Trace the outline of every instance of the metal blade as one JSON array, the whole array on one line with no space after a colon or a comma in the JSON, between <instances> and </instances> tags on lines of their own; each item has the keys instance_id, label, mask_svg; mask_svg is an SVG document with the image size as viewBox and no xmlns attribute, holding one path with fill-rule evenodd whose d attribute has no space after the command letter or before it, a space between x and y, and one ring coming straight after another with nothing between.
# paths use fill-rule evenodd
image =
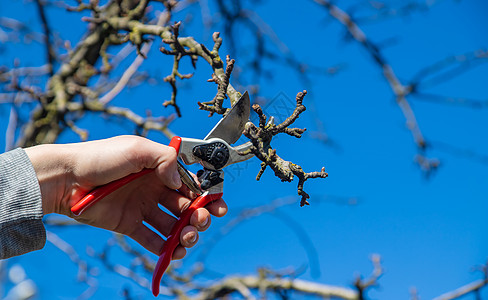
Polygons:
<instances>
[{"instance_id":1,"label":"metal blade","mask_svg":"<svg viewBox=\"0 0 488 300\"><path fill-rule=\"evenodd\" d=\"M191 191L197 195L199 195L203 194L203 191L195 181L191 174L189 172L180 161L181 160L177 160L177 169L180 175L181 180Z\"/></svg>"},{"instance_id":2,"label":"metal blade","mask_svg":"<svg viewBox=\"0 0 488 300\"><path fill-rule=\"evenodd\" d=\"M224 140L229 144L235 143L240 137L244 129L246 123L248 122L250 114L250 101L249 96L247 90L237 102L225 116L221 119L204 139L207 140L213 138L219 138Z\"/></svg>"}]
</instances>

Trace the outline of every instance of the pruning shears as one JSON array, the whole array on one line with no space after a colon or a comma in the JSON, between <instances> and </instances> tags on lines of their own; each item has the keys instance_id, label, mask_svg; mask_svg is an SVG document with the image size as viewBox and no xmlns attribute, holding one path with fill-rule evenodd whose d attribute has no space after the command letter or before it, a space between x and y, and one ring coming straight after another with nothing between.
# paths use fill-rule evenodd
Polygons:
<instances>
[{"instance_id":1,"label":"pruning shears","mask_svg":"<svg viewBox=\"0 0 488 300\"><path fill-rule=\"evenodd\" d=\"M184 227L189 224L192 213L199 208L204 207L211 202L220 199L223 194L224 173L222 169L228 165L244 161L254 156L248 151L252 145L250 141L235 147L229 146L239 139L249 118L250 112L250 97L246 91L229 111L215 126L204 139L185 138L177 136L173 137L169 145L175 149L183 163L178 159L178 169L182 182L193 192L198 195L181 215L171 231L164 245L153 274L152 283L152 291L154 296L159 295L160 282L164 273L169 265L174 251L178 245L181 232ZM153 169L145 169L139 172L131 174L125 177L94 189L85 196L71 208L72 214L79 215L87 208L124 185L144 175L153 171ZM204 168L197 173L200 185L196 182L183 164L190 165L196 163L201 164Z\"/></svg>"}]
</instances>

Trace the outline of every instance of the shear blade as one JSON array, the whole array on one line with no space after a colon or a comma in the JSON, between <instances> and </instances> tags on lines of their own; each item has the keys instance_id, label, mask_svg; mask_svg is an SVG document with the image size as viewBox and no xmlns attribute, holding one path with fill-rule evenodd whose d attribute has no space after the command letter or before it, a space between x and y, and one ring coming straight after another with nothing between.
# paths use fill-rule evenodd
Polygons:
<instances>
[{"instance_id":1,"label":"shear blade","mask_svg":"<svg viewBox=\"0 0 488 300\"><path fill-rule=\"evenodd\" d=\"M247 90L229 111L214 127L204 139L204 140L208 140L212 138L219 138L227 142L229 145L235 143L240 137L244 129L246 123L248 122L250 114L250 101L249 96Z\"/></svg>"}]
</instances>

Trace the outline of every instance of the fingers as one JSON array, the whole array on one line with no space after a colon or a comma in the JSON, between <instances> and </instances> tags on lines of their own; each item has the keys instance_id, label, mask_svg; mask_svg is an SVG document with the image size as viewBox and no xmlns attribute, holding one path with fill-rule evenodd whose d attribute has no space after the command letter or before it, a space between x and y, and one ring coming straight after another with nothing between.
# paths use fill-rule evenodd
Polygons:
<instances>
[{"instance_id":1,"label":"fingers","mask_svg":"<svg viewBox=\"0 0 488 300\"><path fill-rule=\"evenodd\" d=\"M168 189L168 190L161 194L159 199L159 203L165 207L173 214L178 217L180 216L182 212L190 206L191 200L178 192L177 191Z\"/></svg>"},{"instance_id":2,"label":"fingers","mask_svg":"<svg viewBox=\"0 0 488 300\"><path fill-rule=\"evenodd\" d=\"M142 224L139 224L128 236L137 242L142 246L151 252L157 255L160 255L164 241L160 236Z\"/></svg>"},{"instance_id":3,"label":"fingers","mask_svg":"<svg viewBox=\"0 0 488 300\"><path fill-rule=\"evenodd\" d=\"M142 224L139 224L133 232L127 235L137 242L142 246L151 252L157 255L160 255L164 244L164 240L157 234ZM180 259L184 257L186 253L185 248L190 248L196 245L199 238L197 228L191 225L186 225L183 229L180 236L180 244L174 251L173 255L173 259Z\"/></svg>"},{"instance_id":4,"label":"fingers","mask_svg":"<svg viewBox=\"0 0 488 300\"><path fill-rule=\"evenodd\" d=\"M195 199L197 196L197 194L196 194L189 189L185 184L181 184L183 185L178 189L179 193L185 196L190 199Z\"/></svg>"},{"instance_id":5,"label":"fingers","mask_svg":"<svg viewBox=\"0 0 488 300\"><path fill-rule=\"evenodd\" d=\"M164 206L173 214L178 217L182 214L181 213L189 207L191 203L191 200L178 192L173 190L167 190L166 192L161 194L159 201L160 204ZM227 213L228 209L227 205L223 199L218 199L209 204L205 207L211 214L217 217L222 217Z\"/></svg>"},{"instance_id":6,"label":"fingers","mask_svg":"<svg viewBox=\"0 0 488 300\"><path fill-rule=\"evenodd\" d=\"M145 217L145 221L147 222L162 234L162 235L167 236L169 235L172 228L177 221L177 219L169 215L163 211L156 207L149 212ZM194 226L198 231L203 231L207 230L210 225L211 221L210 214L208 210L204 208L198 208L192 215L190 219L190 225Z\"/></svg>"},{"instance_id":7,"label":"fingers","mask_svg":"<svg viewBox=\"0 0 488 300\"><path fill-rule=\"evenodd\" d=\"M220 199L216 200L207 205L206 208L210 213L211 214L217 217L222 217L227 213L228 209L227 205L223 199Z\"/></svg>"},{"instance_id":8,"label":"fingers","mask_svg":"<svg viewBox=\"0 0 488 300\"><path fill-rule=\"evenodd\" d=\"M185 226L182 230L180 237L180 245L186 248L190 248L194 246L197 242L199 237L198 231L205 231L209 227L211 222L210 219L210 215L208 211L204 208L198 208L192 215L190 219L190 225Z\"/></svg>"},{"instance_id":9,"label":"fingers","mask_svg":"<svg viewBox=\"0 0 488 300\"><path fill-rule=\"evenodd\" d=\"M194 246L198 240L198 238L199 238L197 229L193 226L189 225L186 225L182 230L180 237L180 245L186 248L190 248Z\"/></svg>"},{"instance_id":10,"label":"fingers","mask_svg":"<svg viewBox=\"0 0 488 300\"><path fill-rule=\"evenodd\" d=\"M180 245L178 245L174 251L173 254L172 259L175 260L182 259L186 255L187 249Z\"/></svg>"},{"instance_id":11,"label":"fingers","mask_svg":"<svg viewBox=\"0 0 488 300\"><path fill-rule=\"evenodd\" d=\"M210 214L208 210L204 208L198 208L192 215L190 219L190 224L192 225L200 231L205 231L210 225L211 221Z\"/></svg>"},{"instance_id":12,"label":"fingers","mask_svg":"<svg viewBox=\"0 0 488 300\"><path fill-rule=\"evenodd\" d=\"M199 238L198 231L205 231L211 224L210 214L206 208L199 208L194 212L190 218L190 224L184 227L181 232L179 239L180 243L182 249L176 249L173 255L173 259L178 259L183 258L186 252L185 248L190 248L196 245ZM135 240L148 250L159 255L164 242L159 236L145 226L141 224L129 236ZM169 236L171 230L178 220L157 208L153 208L145 217L145 221L165 236Z\"/></svg>"},{"instance_id":13,"label":"fingers","mask_svg":"<svg viewBox=\"0 0 488 300\"><path fill-rule=\"evenodd\" d=\"M163 211L156 206L148 212L145 216L145 221L148 223L163 235L167 237L170 233L170 232L174 225L177 221L177 219Z\"/></svg>"},{"instance_id":14,"label":"fingers","mask_svg":"<svg viewBox=\"0 0 488 300\"><path fill-rule=\"evenodd\" d=\"M164 244L164 242L162 238L154 232L145 226L141 224L132 232L129 236L145 248L156 255L160 255ZM186 248L190 248L196 245L198 241L199 237L198 233L197 228L191 225L186 225L183 229L180 236L180 245L174 250L172 259L179 259L183 258L186 254Z\"/></svg>"}]
</instances>

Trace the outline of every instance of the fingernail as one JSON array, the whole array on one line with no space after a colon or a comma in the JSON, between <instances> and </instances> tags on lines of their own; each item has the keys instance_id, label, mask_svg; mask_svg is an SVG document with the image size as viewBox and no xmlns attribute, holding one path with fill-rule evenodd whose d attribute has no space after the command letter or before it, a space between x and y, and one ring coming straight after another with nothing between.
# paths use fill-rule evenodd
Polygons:
<instances>
[{"instance_id":1,"label":"fingernail","mask_svg":"<svg viewBox=\"0 0 488 300\"><path fill-rule=\"evenodd\" d=\"M227 213L228 209L225 207L219 207L218 212L219 216L221 217L225 215Z\"/></svg>"},{"instance_id":2,"label":"fingernail","mask_svg":"<svg viewBox=\"0 0 488 300\"><path fill-rule=\"evenodd\" d=\"M191 243L191 244L196 242L197 237L196 233L192 232L188 234L191 236L188 238L188 242Z\"/></svg>"},{"instance_id":3,"label":"fingernail","mask_svg":"<svg viewBox=\"0 0 488 300\"><path fill-rule=\"evenodd\" d=\"M205 227L208 223L209 219L208 216L200 225L201 228Z\"/></svg>"}]
</instances>

